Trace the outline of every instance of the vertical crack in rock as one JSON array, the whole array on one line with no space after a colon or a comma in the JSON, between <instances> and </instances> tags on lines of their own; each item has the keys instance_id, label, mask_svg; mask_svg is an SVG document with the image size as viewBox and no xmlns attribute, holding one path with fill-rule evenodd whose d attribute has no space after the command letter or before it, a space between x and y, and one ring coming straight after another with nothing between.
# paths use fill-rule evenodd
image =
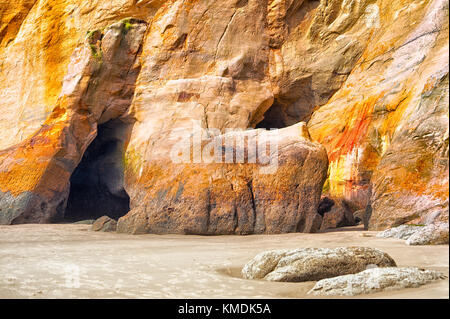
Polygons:
<instances>
[{"instance_id":1,"label":"vertical crack in rock","mask_svg":"<svg viewBox=\"0 0 450 319\"><path fill-rule=\"evenodd\" d=\"M164 160L154 160L148 163L145 183L151 187L146 187L140 201L146 204L136 205L129 214L119 219L118 232L139 234L146 233L165 234L169 233L211 235L276 233L296 232L299 216L307 221L300 231L309 232L316 232L320 226L312 222L315 218L322 187L326 177L328 162L326 153L323 147L311 141L305 131L305 124L301 123L276 132L263 130L240 131L210 138L202 143L202 152L209 142L232 138L247 140L246 144L230 146L235 154L242 151L247 160L243 163L171 163L170 159ZM276 162L272 168L249 147L270 140L278 140L279 146ZM159 205L158 194L163 191L166 195L164 199L164 205ZM179 190L179 178L182 178L184 185L182 194ZM297 205L300 199L303 205Z\"/></svg>"},{"instance_id":2,"label":"vertical crack in rock","mask_svg":"<svg viewBox=\"0 0 450 319\"><path fill-rule=\"evenodd\" d=\"M237 8L232 15L223 32L219 38L219 41L218 41L214 57L215 60L217 60L217 56L219 52L219 51L222 41L226 35L229 29L229 28L233 21L235 17L238 12Z\"/></svg>"},{"instance_id":3,"label":"vertical crack in rock","mask_svg":"<svg viewBox=\"0 0 450 319\"><path fill-rule=\"evenodd\" d=\"M249 181L247 184L247 186L249 190L251 198L251 202L253 215L253 220L252 226L251 228L253 233L255 231L257 215L256 209L255 198L253 190L253 187L252 182L254 181Z\"/></svg>"}]
</instances>

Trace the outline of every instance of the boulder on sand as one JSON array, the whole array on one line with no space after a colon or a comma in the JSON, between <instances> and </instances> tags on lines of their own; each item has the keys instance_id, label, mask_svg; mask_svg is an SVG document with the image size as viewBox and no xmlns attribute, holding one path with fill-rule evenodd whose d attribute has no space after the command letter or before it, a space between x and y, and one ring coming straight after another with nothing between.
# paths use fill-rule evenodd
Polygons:
<instances>
[{"instance_id":1,"label":"boulder on sand","mask_svg":"<svg viewBox=\"0 0 450 319\"><path fill-rule=\"evenodd\" d=\"M110 232L115 232L117 228L117 221L107 216L103 216L98 219L93 223L92 228L93 231Z\"/></svg>"},{"instance_id":2,"label":"boulder on sand","mask_svg":"<svg viewBox=\"0 0 450 319\"><path fill-rule=\"evenodd\" d=\"M418 231L419 227L423 227L424 226L413 225L409 225L405 224L397 227L391 228L384 231L380 232L376 235L376 237L381 238L394 238L406 240L416 232Z\"/></svg>"},{"instance_id":3,"label":"boulder on sand","mask_svg":"<svg viewBox=\"0 0 450 319\"><path fill-rule=\"evenodd\" d=\"M327 248L306 248L291 250L277 250L264 252L259 254L246 264L242 270L243 277L247 279L261 279L269 281L290 282L295 282L312 281L344 275L358 273L372 266L383 267L396 267L396 263L388 254L376 249L364 247L342 247L333 249Z\"/></svg>"},{"instance_id":4,"label":"boulder on sand","mask_svg":"<svg viewBox=\"0 0 450 319\"><path fill-rule=\"evenodd\" d=\"M419 229L412 235L407 239L406 244L409 245L438 245L449 244L449 223L438 223L436 224L431 224L426 226Z\"/></svg>"},{"instance_id":5,"label":"boulder on sand","mask_svg":"<svg viewBox=\"0 0 450 319\"><path fill-rule=\"evenodd\" d=\"M449 223L435 223L437 224L423 225L403 225L383 231L377 234L377 237L382 238L396 238L406 240L406 244L411 245L432 245L449 244Z\"/></svg>"},{"instance_id":6,"label":"boulder on sand","mask_svg":"<svg viewBox=\"0 0 450 319\"><path fill-rule=\"evenodd\" d=\"M446 277L441 273L436 271L413 268L372 268L359 273L320 280L316 284L307 294L330 296L336 296L340 295L347 296L352 296L377 292L385 290L392 290L417 287L421 286L435 280L443 279Z\"/></svg>"}]
</instances>

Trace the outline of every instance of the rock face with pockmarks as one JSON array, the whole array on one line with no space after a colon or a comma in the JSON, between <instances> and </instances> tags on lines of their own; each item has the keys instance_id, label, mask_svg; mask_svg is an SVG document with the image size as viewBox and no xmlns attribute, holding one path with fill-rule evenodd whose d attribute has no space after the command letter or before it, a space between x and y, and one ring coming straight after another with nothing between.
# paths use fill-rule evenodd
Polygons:
<instances>
[{"instance_id":1,"label":"rock face with pockmarks","mask_svg":"<svg viewBox=\"0 0 450 319\"><path fill-rule=\"evenodd\" d=\"M306 248L294 250L279 250L264 252L257 255L250 262L246 264L242 270L243 277L247 279L261 279L270 281L293 282L314 281L344 275L357 273L374 266L381 267L396 267L395 261L387 254L377 249L363 247L331 248Z\"/></svg>"},{"instance_id":2,"label":"rock face with pockmarks","mask_svg":"<svg viewBox=\"0 0 450 319\"><path fill-rule=\"evenodd\" d=\"M437 223L435 224L431 224L421 228L420 230L416 232L406 240L406 244L411 245L449 245L449 223Z\"/></svg>"},{"instance_id":3,"label":"rock face with pockmarks","mask_svg":"<svg viewBox=\"0 0 450 319\"><path fill-rule=\"evenodd\" d=\"M394 238L406 240L415 233L419 231L424 226L414 225L402 225L397 227L385 230L377 234L376 237L381 238Z\"/></svg>"}]
</instances>

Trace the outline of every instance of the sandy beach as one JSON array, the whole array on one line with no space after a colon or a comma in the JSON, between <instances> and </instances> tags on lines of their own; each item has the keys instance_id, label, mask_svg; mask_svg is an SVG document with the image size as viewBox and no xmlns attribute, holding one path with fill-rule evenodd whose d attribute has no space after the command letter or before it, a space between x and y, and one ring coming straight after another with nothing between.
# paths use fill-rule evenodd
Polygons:
<instances>
[{"instance_id":1,"label":"sandy beach","mask_svg":"<svg viewBox=\"0 0 450 319\"><path fill-rule=\"evenodd\" d=\"M375 238L376 232L365 231L360 227L353 227L317 234L300 234L237 236L216 236L212 237L169 235L143 235L137 236L112 233L99 233L90 231L90 225L65 224L61 225L32 225L0 226L0 298L314 298L306 293L313 287L314 282L298 283L283 283L243 280L240 276L241 267L258 253L266 250L287 248L365 246L381 249L392 256L399 267L413 266L437 270L449 275L449 246L407 246L403 240ZM445 279L421 287L360 296L357 298L449 298L449 281Z\"/></svg>"}]
</instances>

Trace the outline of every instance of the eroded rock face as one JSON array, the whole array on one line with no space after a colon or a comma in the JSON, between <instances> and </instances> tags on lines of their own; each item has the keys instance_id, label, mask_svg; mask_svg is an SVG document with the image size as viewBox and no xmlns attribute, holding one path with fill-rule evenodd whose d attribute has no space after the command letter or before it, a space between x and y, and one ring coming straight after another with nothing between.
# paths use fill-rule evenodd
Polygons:
<instances>
[{"instance_id":1,"label":"eroded rock face","mask_svg":"<svg viewBox=\"0 0 450 319\"><path fill-rule=\"evenodd\" d=\"M0 151L0 224L31 223L45 223L63 217L69 190L69 178L81 159L86 149L96 136L98 123L120 116L129 106L133 93L135 82L139 69L135 62L147 24L138 20L128 20L114 24L103 32L97 31L88 33L85 44L75 50L67 73L65 77L59 100L53 111L39 130L29 138L10 148Z\"/></svg>"},{"instance_id":2,"label":"eroded rock face","mask_svg":"<svg viewBox=\"0 0 450 319\"><path fill-rule=\"evenodd\" d=\"M243 277L247 279L261 279L271 281L280 281L295 282L312 281L344 275L357 273L374 266L381 267L396 267L395 261L387 254L379 250L370 248L360 247L350 247L333 249L323 248L306 248L294 250L280 250L264 252L258 255L243 267L242 272Z\"/></svg>"},{"instance_id":3,"label":"eroded rock face","mask_svg":"<svg viewBox=\"0 0 450 319\"><path fill-rule=\"evenodd\" d=\"M111 193L126 210L129 202L120 200L129 196L130 214L119 222L119 229L128 232L165 232L210 234L315 231L323 223L317 213L319 190L325 168L323 150L315 143L289 132L290 142L282 142L278 157L281 164L276 174L260 174L261 163L175 163L170 156L177 144L198 129L205 138L197 145L225 136L228 130L287 128L292 132L300 121L307 121L312 138L325 146L330 162L329 177L324 189L332 197L343 197L357 209L365 209L372 220L364 222L372 229L383 229L409 222L426 223L448 220L448 25L448 2L444 0L422 1L332 0L222 0L166 0L114 1L21 0L3 2L0 17L0 121L2 128L0 143L0 223L47 222L64 213L71 175L96 134L97 127L120 119L127 127L121 137L116 139L120 163L94 159L96 167L113 167L114 173L99 182L101 194ZM87 31L101 29L127 17L135 17L122 22L120 36L109 29L103 37L95 31L87 47L82 42ZM141 19L148 24L147 33L132 27ZM104 176L102 169L87 168L91 176ZM73 180L79 189L87 188L79 180L77 171ZM69 198L77 211L83 200ZM130 49L123 51L123 40ZM94 204L85 211L96 210ZM248 134L258 135L258 129Z\"/></svg>"},{"instance_id":4,"label":"eroded rock face","mask_svg":"<svg viewBox=\"0 0 450 319\"><path fill-rule=\"evenodd\" d=\"M373 1L361 0L345 1L341 0L327 1L320 1L270 0L268 8L268 28L270 49L270 77L274 87L274 94L281 118L281 122L285 125L291 125L301 120L309 120L314 108L325 104L345 81L360 58L370 39L371 29L376 22L376 13L377 8Z\"/></svg>"},{"instance_id":5,"label":"eroded rock face","mask_svg":"<svg viewBox=\"0 0 450 319\"><path fill-rule=\"evenodd\" d=\"M139 196L139 201L146 204L134 207L130 213L119 219L118 232L146 233L220 234L286 233L291 232L314 232L319 229L322 217L316 213L322 186L326 176L328 162L326 153L323 147L309 140L304 123L278 131L254 130L230 133L206 140L202 140L198 148L203 155L203 160L211 164L172 164L167 160L152 161L150 166L145 167L141 177L132 184L146 190L137 194L131 191L131 196ZM249 145L261 145L269 141L273 147L266 154L272 153L270 163L263 163L259 154L252 153ZM212 159L207 144L229 151L231 163L226 163L225 154ZM244 163L238 163L232 158L238 154L246 155ZM226 140L232 140L231 147L223 146ZM239 147L238 140L246 140L244 147ZM192 152L188 141L187 156Z\"/></svg>"},{"instance_id":6,"label":"eroded rock face","mask_svg":"<svg viewBox=\"0 0 450 319\"><path fill-rule=\"evenodd\" d=\"M73 53L76 48L84 43L85 36L88 31L103 29L125 18L132 17L149 22L164 0L142 0L138 1L122 0L81 1L75 0L12 0L2 2L0 8L0 107L0 125L2 132L0 143L0 149L4 149L15 145L27 139L37 131L51 113L58 101L63 83Z\"/></svg>"},{"instance_id":7,"label":"eroded rock face","mask_svg":"<svg viewBox=\"0 0 450 319\"><path fill-rule=\"evenodd\" d=\"M386 290L395 290L407 288L415 288L432 282L436 280L445 279L445 276L440 272L415 268L372 268L359 273L320 280L316 284L307 294L326 296L353 296L378 292Z\"/></svg>"},{"instance_id":8,"label":"eroded rock face","mask_svg":"<svg viewBox=\"0 0 450 319\"><path fill-rule=\"evenodd\" d=\"M371 13L366 31L371 30L371 35L362 55L345 82L327 104L316 110L308 124L312 137L322 143L327 149L330 161L330 175L326 188L332 196L343 197L364 209L366 205L371 204L370 229L385 229L409 222L420 224L448 220L448 31L448 1L394 1L382 3L378 1L370 3Z\"/></svg>"},{"instance_id":9,"label":"eroded rock face","mask_svg":"<svg viewBox=\"0 0 450 319\"><path fill-rule=\"evenodd\" d=\"M281 13L271 22L266 22L274 17L267 13L268 3L254 0L244 1L227 0L190 3L175 1L161 9L154 19L147 35L142 56L143 68L137 82L136 95L130 113L136 120L127 151L126 186L131 199L131 212L119 221L119 231L138 233L145 232L166 232L208 234L221 234L274 233L300 231L316 231L320 226L320 217L312 209L317 208L325 157L322 150L307 147L303 150L301 137L295 142L295 134L290 136L289 142L281 142L279 155L280 167L275 174L265 175L259 174L260 165L186 164L173 164L169 156L177 142L193 133L195 128L212 137L219 137L229 129L245 130L261 124L268 109L275 107L274 80L272 73L272 42L267 36L268 32L274 37L287 29L278 26L276 21L288 19ZM279 6L272 2L275 10L286 10L289 4ZM304 165L306 157L314 158L314 163ZM296 1L294 11L300 8L303 1ZM272 128L270 121L264 128ZM315 9L308 6L307 13ZM299 118L288 125L298 123ZM285 122L278 127L286 127Z\"/></svg>"},{"instance_id":10,"label":"eroded rock face","mask_svg":"<svg viewBox=\"0 0 450 319\"><path fill-rule=\"evenodd\" d=\"M370 222L370 229L382 229L409 222L424 224L429 224L435 222L448 222L449 209L448 204L449 149L448 144L448 107L449 85L448 70L445 69L432 77L424 88L414 107L403 118L387 152L382 158L372 178L373 195L371 199L373 210Z\"/></svg>"},{"instance_id":11,"label":"eroded rock face","mask_svg":"<svg viewBox=\"0 0 450 319\"><path fill-rule=\"evenodd\" d=\"M320 146L297 135L295 125L289 132L289 141L280 146L286 148L279 153L280 171L270 176L253 172L260 169L259 163L244 165L171 165L170 153L178 139L188 134L193 122L212 137L222 135L228 128L245 129L254 127L264 119L264 114L274 101L272 77L269 70L271 45L267 36L268 4L260 1L229 1L209 1L187 2L183 1L143 1L131 8L123 5L123 14L142 8L139 15L147 14L146 18L152 22L145 39L141 59L143 67L138 78L132 106L129 110L129 95L134 90L124 90L110 82L111 91L126 94L122 99L97 92L88 98L93 103L107 105L114 99L115 107L106 107L89 119L88 139L83 136L74 136L73 141L84 146L76 150L70 165L61 170L63 174L53 174L58 194L48 178L36 177L24 190L5 185L0 189L7 195L13 190L12 199L4 195L5 206L14 210L5 214L4 223L33 222L47 222L63 213L68 193L68 179L95 135L96 126L121 116L131 120L134 125L124 158L126 190L130 195L132 212L119 223L120 230L134 232L146 231L220 234L231 233L314 231L321 225L316 210L327 166L326 154ZM127 57L117 53L118 41L92 32L95 41L89 44L93 60L113 58L110 62L99 66L104 74L112 72L128 62ZM74 72L75 58L70 62L62 55L58 69L69 63L69 69L61 96L69 95L77 84L78 78ZM39 197L32 204L9 203L26 190ZM87 89L101 81L92 70L82 78ZM176 184L175 201L168 199L161 207L160 202L173 189ZM269 23L275 37L286 30ZM46 7L38 4L33 9L50 15ZM71 41L60 43L66 51L75 46ZM120 1L109 4L113 17ZM303 1L297 1L293 8L289 3L288 8L300 9ZM101 51L97 47L96 39L108 48ZM35 191L37 182L41 180L42 190ZM66 15L62 14L58 23L66 22ZM12 174L8 166L4 171L8 178ZM47 155L47 161L53 161L55 154ZM270 189L275 179L280 187ZM69 9L61 4L53 10ZM78 8L73 8L72 16L77 16ZM20 145L28 145L30 140L22 140ZM287 20L286 12L281 14L281 20ZM315 6L308 6L306 12L314 10ZM54 37L66 35L66 29ZM58 88L57 83L52 81L52 89ZM97 7L108 6L100 2ZM8 150L4 158L11 157ZM148 192L148 185L155 186ZM25 25L37 22L25 21ZM34 150L29 156L35 158ZM21 219L19 216L33 216ZM128 28L128 20L123 27Z\"/></svg>"}]
</instances>

